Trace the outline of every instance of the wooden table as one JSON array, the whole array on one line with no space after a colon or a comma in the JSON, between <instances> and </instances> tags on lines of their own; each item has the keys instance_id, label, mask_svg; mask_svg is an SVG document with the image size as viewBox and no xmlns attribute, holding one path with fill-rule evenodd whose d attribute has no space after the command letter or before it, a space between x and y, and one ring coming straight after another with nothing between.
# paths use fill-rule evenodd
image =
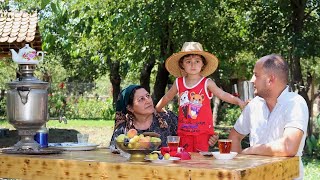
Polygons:
<instances>
[{"instance_id":1,"label":"wooden table","mask_svg":"<svg viewBox=\"0 0 320 180\"><path fill-rule=\"evenodd\" d=\"M0 153L0 177L5 178L12 178L36 180L39 179L96 179L132 179L136 180L141 179L146 180L165 179L177 180L175 179L190 180L194 180L199 179L203 180L224 179L249 179L260 180L265 179L269 180L284 179L291 179L298 176L299 168L299 157L272 157L249 155L238 155L232 160L217 160L212 157L204 157L197 153L192 153L192 160L177 161L176 163L162 164L147 162L130 162L119 155L110 153L108 149L98 149L93 151L66 151L61 154L49 155L17 155Z\"/></svg>"}]
</instances>

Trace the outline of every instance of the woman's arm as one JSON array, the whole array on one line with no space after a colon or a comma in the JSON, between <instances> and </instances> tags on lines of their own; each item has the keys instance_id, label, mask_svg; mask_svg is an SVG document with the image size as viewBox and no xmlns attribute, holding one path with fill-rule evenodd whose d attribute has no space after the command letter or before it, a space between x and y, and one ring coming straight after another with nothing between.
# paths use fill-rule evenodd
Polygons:
<instances>
[{"instance_id":1,"label":"woman's arm","mask_svg":"<svg viewBox=\"0 0 320 180\"><path fill-rule=\"evenodd\" d=\"M123 124L119 124L119 126L115 129L111 138L110 144L109 149L110 147L111 152L115 153L119 153L119 151L116 146L116 138L121 134L125 134L125 123L121 123Z\"/></svg>"}]
</instances>

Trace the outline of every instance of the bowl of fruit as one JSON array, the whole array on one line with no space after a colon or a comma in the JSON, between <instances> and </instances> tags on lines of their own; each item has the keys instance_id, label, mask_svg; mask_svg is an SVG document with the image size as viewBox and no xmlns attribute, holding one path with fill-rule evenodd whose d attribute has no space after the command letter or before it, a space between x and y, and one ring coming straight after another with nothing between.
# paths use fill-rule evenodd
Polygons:
<instances>
[{"instance_id":1,"label":"bowl of fruit","mask_svg":"<svg viewBox=\"0 0 320 180\"><path fill-rule=\"evenodd\" d=\"M125 152L130 154L130 161L144 161L146 155L156 150L158 150L158 148L161 144L161 139L158 137L152 136L150 135L138 134L136 130L135 129L131 129L125 134L120 134L116 139L117 148L118 148Z\"/></svg>"}]
</instances>

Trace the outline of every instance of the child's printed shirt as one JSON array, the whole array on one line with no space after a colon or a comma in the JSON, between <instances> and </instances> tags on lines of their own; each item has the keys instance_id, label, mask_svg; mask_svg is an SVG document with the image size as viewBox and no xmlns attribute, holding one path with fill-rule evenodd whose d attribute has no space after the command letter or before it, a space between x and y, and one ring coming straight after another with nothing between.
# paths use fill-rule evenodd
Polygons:
<instances>
[{"instance_id":1,"label":"child's printed shirt","mask_svg":"<svg viewBox=\"0 0 320 180\"><path fill-rule=\"evenodd\" d=\"M190 135L205 134L203 133L210 134L214 134L213 125L213 119L211 106L210 101L212 98L212 93L208 94L207 89L207 82L208 78L203 77L197 84L192 87L187 87L185 83L185 77L180 77L176 79L179 96L179 103L178 126L178 135Z\"/></svg>"}]
</instances>

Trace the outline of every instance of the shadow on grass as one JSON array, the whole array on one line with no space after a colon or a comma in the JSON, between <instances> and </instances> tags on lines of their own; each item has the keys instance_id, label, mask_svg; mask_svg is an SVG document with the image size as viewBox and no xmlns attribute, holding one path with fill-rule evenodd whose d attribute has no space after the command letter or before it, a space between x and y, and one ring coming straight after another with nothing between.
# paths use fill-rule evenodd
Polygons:
<instances>
[{"instance_id":1,"label":"shadow on grass","mask_svg":"<svg viewBox=\"0 0 320 180\"><path fill-rule=\"evenodd\" d=\"M77 133L79 133L79 131L71 129L60 129L50 128L49 131L48 141L51 143L71 142L77 142ZM17 130L10 130L6 136L4 136L0 137L0 148L8 147L12 146L18 142L20 138L18 134Z\"/></svg>"}]
</instances>

